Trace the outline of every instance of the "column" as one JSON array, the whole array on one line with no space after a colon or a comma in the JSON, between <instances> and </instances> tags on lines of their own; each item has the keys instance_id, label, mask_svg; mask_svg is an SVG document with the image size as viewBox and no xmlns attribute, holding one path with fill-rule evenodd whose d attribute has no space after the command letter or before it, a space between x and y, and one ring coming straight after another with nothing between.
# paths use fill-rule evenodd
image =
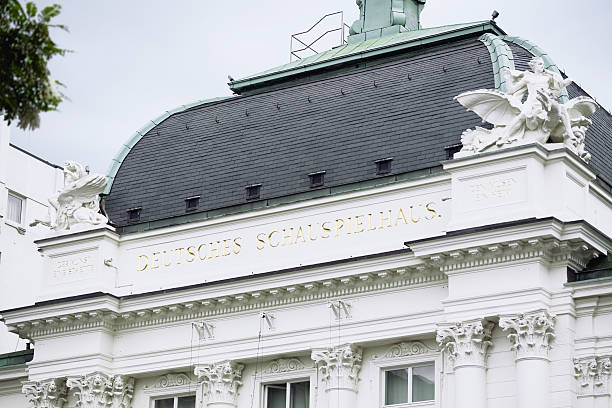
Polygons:
<instances>
[{"instance_id":1,"label":"column","mask_svg":"<svg viewBox=\"0 0 612 408\"><path fill-rule=\"evenodd\" d=\"M41 381L28 381L23 383L22 391L26 396L30 408L62 408L67 399L67 393L66 380L63 378L59 379L52 379Z\"/></svg>"},{"instance_id":2,"label":"column","mask_svg":"<svg viewBox=\"0 0 612 408\"><path fill-rule=\"evenodd\" d=\"M195 375L197 376L202 399L205 407L236 408L237 404L238 389L242 383L241 378L244 366L235 362L229 361L222 362L195 367Z\"/></svg>"},{"instance_id":3,"label":"column","mask_svg":"<svg viewBox=\"0 0 612 408\"><path fill-rule=\"evenodd\" d=\"M594 357L579 358L574 360L575 377L578 383L577 393L578 399L578 408L609 408L610 395L608 386L610 378L610 373L612 366L610 356L596 356Z\"/></svg>"},{"instance_id":4,"label":"column","mask_svg":"<svg viewBox=\"0 0 612 408\"><path fill-rule=\"evenodd\" d=\"M68 378L67 385L70 391L73 392L77 402L77 406L85 408L130 408L134 390L134 378L118 375L111 375L99 372L95 372L81 376Z\"/></svg>"},{"instance_id":5,"label":"column","mask_svg":"<svg viewBox=\"0 0 612 408\"><path fill-rule=\"evenodd\" d=\"M505 331L509 331L508 337L515 352L515 357L517 385L518 408L550 407L550 378L549 355L550 345L554 337L554 328L555 318L546 311L536 311L528 313L505 316L500 316L499 326Z\"/></svg>"},{"instance_id":6,"label":"column","mask_svg":"<svg viewBox=\"0 0 612 408\"><path fill-rule=\"evenodd\" d=\"M312 351L312 357L321 375L321 378L325 385L325 393L328 403L327 407L332 408L338 408L353 407L357 406L357 399L359 375L361 367L362 355L362 351L360 347L350 344L346 344L331 348Z\"/></svg>"},{"instance_id":7,"label":"column","mask_svg":"<svg viewBox=\"0 0 612 408\"><path fill-rule=\"evenodd\" d=\"M436 339L444 352L448 353L454 365L455 389L455 408L486 408L487 404L486 383L486 364L487 352L491 345L491 334L494 324L490 322L479 319L453 324L439 324Z\"/></svg>"}]
</instances>

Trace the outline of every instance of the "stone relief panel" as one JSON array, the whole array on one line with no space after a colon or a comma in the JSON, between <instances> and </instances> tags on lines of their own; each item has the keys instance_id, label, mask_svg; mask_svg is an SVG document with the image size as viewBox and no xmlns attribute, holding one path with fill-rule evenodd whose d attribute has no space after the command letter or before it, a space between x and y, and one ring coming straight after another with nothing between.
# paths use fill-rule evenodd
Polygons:
<instances>
[{"instance_id":1,"label":"stone relief panel","mask_svg":"<svg viewBox=\"0 0 612 408\"><path fill-rule=\"evenodd\" d=\"M611 356L597 356L574 359L574 376L578 382L578 396L588 396L609 395L608 386L610 376L610 372L612 367L611 362Z\"/></svg>"}]
</instances>

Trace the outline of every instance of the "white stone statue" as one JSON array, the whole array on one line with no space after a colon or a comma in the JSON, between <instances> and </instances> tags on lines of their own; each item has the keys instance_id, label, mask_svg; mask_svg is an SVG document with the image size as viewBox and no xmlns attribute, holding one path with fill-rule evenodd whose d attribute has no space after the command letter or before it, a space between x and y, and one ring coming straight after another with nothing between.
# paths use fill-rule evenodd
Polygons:
<instances>
[{"instance_id":1,"label":"white stone statue","mask_svg":"<svg viewBox=\"0 0 612 408\"><path fill-rule=\"evenodd\" d=\"M48 218L44 220L36 220L30 225L34 226L40 223L47 226L56 231L60 231L85 228L94 225L102 225L107 223L109 219L100 213L99 200L98 195L104 191L107 181L106 176L95 174L87 174L81 165L72 161L66 161L64 168L64 188L48 200L50 204Z\"/></svg>"},{"instance_id":2,"label":"white stone statue","mask_svg":"<svg viewBox=\"0 0 612 408\"><path fill-rule=\"evenodd\" d=\"M563 143L588 163L591 155L584 150L584 142L586 130L591 123L590 118L599 106L595 101L587 97L577 97L564 104L559 102L559 97L564 88L573 82L570 78L564 79L559 74L546 70L542 58L534 57L529 64L533 72L525 71L504 70L508 89L507 93L486 89L466 92L454 97L458 102L481 117L483 121L494 125L493 129L478 127L464 131L461 140L464 148L454 157L462 157L481 152L494 150L510 146L535 142L546 143Z\"/></svg>"}]
</instances>

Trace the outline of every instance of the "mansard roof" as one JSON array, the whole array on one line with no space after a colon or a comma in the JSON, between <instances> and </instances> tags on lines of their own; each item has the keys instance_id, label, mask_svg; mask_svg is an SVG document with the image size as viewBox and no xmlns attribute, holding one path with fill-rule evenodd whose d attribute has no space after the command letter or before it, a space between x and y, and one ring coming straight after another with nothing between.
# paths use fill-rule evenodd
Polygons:
<instances>
[{"instance_id":1,"label":"mansard roof","mask_svg":"<svg viewBox=\"0 0 612 408\"><path fill-rule=\"evenodd\" d=\"M474 89L502 87L499 72L503 66L525 70L527 59L544 53L524 40L508 37L493 24L479 24L439 31L436 35L403 44L386 53L378 49L375 55L324 67L309 66L309 73L300 72L293 77L285 75L292 69L279 68L241 82L243 95L192 104L166 113L143 128L122 148L109 173L112 185L105 200L105 209L111 221L123 232L143 230L261 208L424 176L441 171L441 164L459 144L462 131L482 124L475 114L467 111L453 99L457 94ZM587 149L592 155L591 165L607 190L612 182L612 116L603 109L599 109L587 134ZM392 158L391 174L377 174L376 160ZM325 171L323 186L311 188L308 174ZM245 187L261 184L259 199L246 201ZM199 197L197 210L186 212L185 198ZM130 223L127 210L140 208L139 222ZM585 93L579 86L571 85L568 90L571 97ZM547 56L549 69L556 68ZM255 77L262 82L256 86L253 81Z\"/></svg>"}]
</instances>

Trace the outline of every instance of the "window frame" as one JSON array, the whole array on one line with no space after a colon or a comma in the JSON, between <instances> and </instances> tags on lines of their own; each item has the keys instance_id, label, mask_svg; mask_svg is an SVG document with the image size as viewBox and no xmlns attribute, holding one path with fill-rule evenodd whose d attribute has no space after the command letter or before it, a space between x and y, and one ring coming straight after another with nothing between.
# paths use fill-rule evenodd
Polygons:
<instances>
[{"instance_id":1,"label":"window frame","mask_svg":"<svg viewBox=\"0 0 612 408\"><path fill-rule=\"evenodd\" d=\"M263 399L262 408L268 408L267 403L267 391L269 388L269 386L275 385L279 385L284 384L286 388L285 388L287 392L286 397L286 404L285 408L289 408L290 402L290 396L291 391L290 384L295 383L299 383L308 381L310 390L309 395L313 394L312 393L312 383L309 377L308 379L296 379L284 381L275 382L263 383L261 385L263 389L262 394L263 392ZM312 396L310 396L309 402L309 406L312 406Z\"/></svg>"},{"instance_id":2,"label":"window frame","mask_svg":"<svg viewBox=\"0 0 612 408\"><path fill-rule=\"evenodd\" d=\"M11 190L8 190L6 206L6 214L5 221L7 224L18 228L23 226L25 223L26 201L27 201L26 197ZM20 200L21 202L20 221L18 222L9 218L8 214L9 204L9 198L10 196L14 197Z\"/></svg>"},{"instance_id":3,"label":"window frame","mask_svg":"<svg viewBox=\"0 0 612 408\"><path fill-rule=\"evenodd\" d=\"M256 401L259 401L259 407L264 408L266 407L266 397L265 386L268 385L283 383L289 383L309 381L310 383L310 392L309 407L315 407L317 387L317 371L313 364L304 363L304 368L292 371L273 373L266 373L265 369L274 360L263 363L262 371L258 372L255 379L255 390L258 394ZM307 358L297 358L302 362Z\"/></svg>"},{"instance_id":4,"label":"window frame","mask_svg":"<svg viewBox=\"0 0 612 408\"><path fill-rule=\"evenodd\" d=\"M198 407L197 406L197 395L196 391L191 393L184 393L176 394L162 395L154 396L150 397L150 402L149 404L150 408L155 408L155 402L159 400L170 399L172 398L174 401L173 408L178 408L178 399L182 397L191 397L191 396L195 397L194 408Z\"/></svg>"},{"instance_id":5,"label":"window frame","mask_svg":"<svg viewBox=\"0 0 612 408\"><path fill-rule=\"evenodd\" d=\"M378 405L381 408L402 408L425 407L439 408L441 399L441 373L443 366L441 353L437 352L428 352L423 354L394 358L380 358L373 363L378 372L377 379L378 383L376 388L379 392ZM385 405L386 385L385 375L386 371L423 366L433 363L435 376L434 379L434 400ZM409 378L409 385L412 381L411 375ZM413 391L409 388L409 395Z\"/></svg>"}]
</instances>

